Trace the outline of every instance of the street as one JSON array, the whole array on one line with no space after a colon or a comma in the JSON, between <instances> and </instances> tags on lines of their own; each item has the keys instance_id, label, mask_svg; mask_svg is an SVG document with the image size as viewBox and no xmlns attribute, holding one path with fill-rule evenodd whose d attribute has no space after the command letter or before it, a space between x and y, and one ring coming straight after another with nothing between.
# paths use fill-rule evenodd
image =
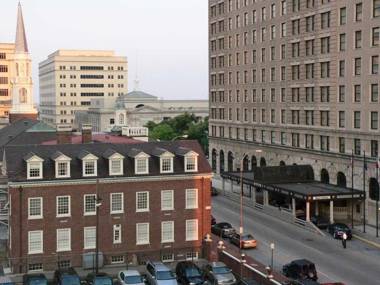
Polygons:
<instances>
[{"instance_id":1,"label":"street","mask_svg":"<svg viewBox=\"0 0 380 285\"><path fill-rule=\"evenodd\" d=\"M251 208L245 207L244 212L244 232L253 234L258 243L257 249L247 250L246 254L251 256L260 262L266 265L270 264L271 252L269 243L274 242L275 246L274 255L274 267L276 271L281 271L283 265L295 259L305 258L315 263L318 272L319 282L343 282L347 285L369 285L380 284L380 250L369 246L357 240L348 241L347 245L347 249L343 249L340 240L335 240L328 234L324 237L312 233L302 229L294 225L283 222ZM217 222L225 221L231 223L234 228L239 229L239 204L230 200L222 195L213 198L212 206L213 206L212 212Z\"/></svg>"}]
</instances>

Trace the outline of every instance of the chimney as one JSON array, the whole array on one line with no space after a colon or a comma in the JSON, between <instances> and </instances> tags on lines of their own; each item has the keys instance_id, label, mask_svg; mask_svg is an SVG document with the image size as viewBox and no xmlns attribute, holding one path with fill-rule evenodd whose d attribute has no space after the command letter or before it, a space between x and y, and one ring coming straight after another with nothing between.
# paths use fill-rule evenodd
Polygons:
<instances>
[{"instance_id":1,"label":"chimney","mask_svg":"<svg viewBox=\"0 0 380 285\"><path fill-rule=\"evenodd\" d=\"M82 124L81 131L82 129L82 143L91 143L92 141L92 125L90 124Z\"/></svg>"},{"instance_id":2,"label":"chimney","mask_svg":"<svg viewBox=\"0 0 380 285\"><path fill-rule=\"evenodd\" d=\"M58 125L57 126L57 144L71 144L72 127L70 125L60 124Z\"/></svg>"}]
</instances>

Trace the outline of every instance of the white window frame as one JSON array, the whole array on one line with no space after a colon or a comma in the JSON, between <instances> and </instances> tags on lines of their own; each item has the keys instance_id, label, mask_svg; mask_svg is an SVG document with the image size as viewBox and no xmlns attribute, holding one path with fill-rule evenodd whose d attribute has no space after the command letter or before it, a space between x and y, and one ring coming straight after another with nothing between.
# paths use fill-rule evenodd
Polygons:
<instances>
[{"instance_id":1,"label":"white window frame","mask_svg":"<svg viewBox=\"0 0 380 285\"><path fill-rule=\"evenodd\" d=\"M71 251L71 228L63 228L61 229L57 229L56 232L56 247L57 247L56 251L58 252ZM64 232L68 233L68 243L67 247L61 247L60 249L59 240L59 234L60 232Z\"/></svg>"},{"instance_id":2,"label":"white window frame","mask_svg":"<svg viewBox=\"0 0 380 285\"><path fill-rule=\"evenodd\" d=\"M174 233L175 235L174 221L165 221L161 222L161 243L170 243L174 242ZM169 225L171 230L171 237L167 239L165 239L164 234L164 227L165 225Z\"/></svg>"},{"instance_id":3,"label":"white window frame","mask_svg":"<svg viewBox=\"0 0 380 285\"><path fill-rule=\"evenodd\" d=\"M149 174L149 158L147 157L136 157L135 160L135 174L141 175L144 174ZM146 164L146 167L144 171L138 171L138 161L141 161L139 160L144 160Z\"/></svg>"},{"instance_id":4,"label":"white window frame","mask_svg":"<svg viewBox=\"0 0 380 285\"><path fill-rule=\"evenodd\" d=\"M145 245L150 244L150 224L148 223L137 223L136 226L136 245ZM142 240L144 241L139 240L139 227L142 226L147 226L147 240Z\"/></svg>"},{"instance_id":5,"label":"white window frame","mask_svg":"<svg viewBox=\"0 0 380 285\"><path fill-rule=\"evenodd\" d=\"M149 192L147 191L138 191L140 192L136 192L136 212L149 212L150 210L149 196ZM147 194L147 208L141 209L138 208L138 198L139 194L143 194L143 193Z\"/></svg>"},{"instance_id":6,"label":"white window frame","mask_svg":"<svg viewBox=\"0 0 380 285\"><path fill-rule=\"evenodd\" d=\"M69 178L70 176L70 161L57 161L55 162L56 178ZM67 171L66 175L60 175L59 172L59 164L66 164L66 171Z\"/></svg>"},{"instance_id":7,"label":"white window frame","mask_svg":"<svg viewBox=\"0 0 380 285\"><path fill-rule=\"evenodd\" d=\"M160 173L173 173L173 157L171 156L162 156L160 159ZM163 163L164 160L170 160L170 169L168 170L164 170L163 167L164 164Z\"/></svg>"},{"instance_id":8,"label":"white window frame","mask_svg":"<svg viewBox=\"0 0 380 285\"><path fill-rule=\"evenodd\" d=\"M96 227L94 226L90 226L92 227L84 227L83 232L83 241L84 249L95 249L96 247ZM88 233L90 231L94 231L94 237L95 235L94 244L92 245L90 244L89 246L88 241L87 239L89 238Z\"/></svg>"},{"instance_id":9,"label":"white window frame","mask_svg":"<svg viewBox=\"0 0 380 285\"><path fill-rule=\"evenodd\" d=\"M28 180L41 179L43 178L43 162L44 160L37 156L34 156L27 160L27 178ZM39 172L39 176L30 176L31 164L34 163L38 164Z\"/></svg>"},{"instance_id":10,"label":"white window frame","mask_svg":"<svg viewBox=\"0 0 380 285\"><path fill-rule=\"evenodd\" d=\"M124 213L124 193L120 192L121 193L111 193L110 196L110 213L113 214L117 214ZM119 210L113 210L113 203L114 205L113 197L117 196L120 195L121 195L121 209Z\"/></svg>"},{"instance_id":11,"label":"white window frame","mask_svg":"<svg viewBox=\"0 0 380 285\"><path fill-rule=\"evenodd\" d=\"M89 216L96 215L96 194L86 194L85 196L84 194L83 201L83 210L84 216ZM89 198L94 200L95 207L94 211L86 211L86 199L88 196Z\"/></svg>"},{"instance_id":12,"label":"white window frame","mask_svg":"<svg viewBox=\"0 0 380 285\"><path fill-rule=\"evenodd\" d=\"M65 196L57 196L56 199L56 217L70 217L71 215L71 196L67 195L63 195ZM59 208L58 204L59 198L63 198L66 197L68 198L68 213L64 214L59 214L58 210Z\"/></svg>"},{"instance_id":13,"label":"white window frame","mask_svg":"<svg viewBox=\"0 0 380 285\"><path fill-rule=\"evenodd\" d=\"M113 227L113 244L121 244L122 242L122 228L121 224L114 224ZM118 239L116 238L116 234L118 231Z\"/></svg>"},{"instance_id":14,"label":"white window frame","mask_svg":"<svg viewBox=\"0 0 380 285\"><path fill-rule=\"evenodd\" d=\"M186 205L186 209L198 209L198 200L199 202L198 195L198 189L194 188L195 189L186 189L185 199ZM191 192L195 192L195 204L191 205L190 204L188 200L189 200L189 193Z\"/></svg>"},{"instance_id":15,"label":"white window frame","mask_svg":"<svg viewBox=\"0 0 380 285\"><path fill-rule=\"evenodd\" d=\"M82 164L83 172L82 170L83 177L90 177L97 176L97 160L93 159L85 159L87 160L83 160ZM86 174L86 164L88 163L94 163L94 173L92 174Z\"/></svg>"},{"instance_id":16,"label":"white window frame","mask_svg":"<svg viewBox=\"0 0 380 285\"><path fill-rule=\"evenodd\" d=\"M42 230L39 230L35 231L29 231L28 234L28 254L39 254L43 253L43 232ZM39 237L39 241L41 245L40 244L40 249L34 250L31 249L31 236L33 235L38 235Z\"/></svg>"},{"instance_id":17,"label":"white window frame","mask_svg":"<svg viewBox=\"0 0 380 285\"><path fill-rule=\"evenodd\" d=\"M198 219L188 219L190 220L186 220L186 241L197 241L198 239L199 232L199 228ZM195 231L194 236L189 236L189 229L190 223L195 223Z\"/></svg>"},{"instance_id":18,"label":"white window frame","mask_svg":"<svg viewBox=\"0 0 380 285\"><path fill-rule=\"evenodd\" d=\"M184 166L185 172L197 172L198 170L198 155L194 154L190 154L192 155L186 155L184 161ZM188 169L188 160L190 159L194 159L195 162L194 169Z\"/></svg>"},{"instance_id":19,"label":"white window frame","mask_svg":"<svg viewBox=\"0 0 380 285\"><path fill-rule=\"evenodd\" d=\"M28 198L28 218L29 220L42 219L43 217L43 198L41 197L32 197ZM39 200L40 202L40 215L31 215L31 207L30 209L31 204L31 200Z\"/></svg>"},{"instance_id":20,"label":"white window frame","mask_svg":"<svg viewBox=\"0 0 380 285\"><path fill-rule=\"evenodd\" d=\"M164 211L169 211L174 210L174 191L172 190L162 190L161 193L161 210ZM172 193L170 194L171 196L171 207L165 207L164 204L164 194L166 193Z\"/></svg>"},{"instance_id":21,"label":"white window frame","mask_svg":"<svg viewBox=\"0 0 380 285\"><path fill-rule=\"evenodd\" d=\"M117 153L116 153L110 157L109 160L109 175L115 176L119 175L123 175L124 173L124 156L121 155ZM112 167L112 163L117 161L120 162L120 168L118 172L114 172Z\"/></svg>"}]
</instances>

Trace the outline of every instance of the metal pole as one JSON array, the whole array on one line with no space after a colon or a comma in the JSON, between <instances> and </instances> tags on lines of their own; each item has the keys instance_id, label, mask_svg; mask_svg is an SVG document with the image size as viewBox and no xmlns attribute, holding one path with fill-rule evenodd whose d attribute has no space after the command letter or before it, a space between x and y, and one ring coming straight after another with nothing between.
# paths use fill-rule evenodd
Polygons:
<instances>
[{"instance_id":1,"label":"metal pole","mask_svg":"<svg viewBox=\"0 0 380 285\"><path fill-rule=\"evenodd\" d=\"M98 192L98 184L99 182L97 178L96 185L96 200L95 204L96 212L96 250L95 255L96 253L95 260L95 273L98 274L98 262L99 248L98 237L99 229L98 231L99 225L99 212L98 205L99 201Z\"/></svg>"},{"instance_id":2,"label":"metal pole","mask_svg":"<svg viewBox=\"0 0 380 285\"><path fill-rule=\"evenodd\" d=\"M351 161L351 192L352 196L351 203L351 224L352 230L354 227L354 153L352 148Z\"/></svg>"},{"instance_id":3,"label":"metal pole","mask_svg":"<svg viewBox=\"0 0 380 285\"><path fill-rule=\"evenodd\" d=\"M363 233L367 232L366 231L366 200L365 189L366 171L366 158L365 151L364 149L363 156L363 189L365 200L364 198L363 211Z\"/></svg>"},{"instance_id":4,"label":"metal pole","mask_svg":"<svg viewBox=\"0 0 380 285\"><path fill-rule=\"evenodd\" d=\"M271 252L271 267L273 271L273 260L274 254L274 250L272 247Z\"/></svg>"}]
</instances>

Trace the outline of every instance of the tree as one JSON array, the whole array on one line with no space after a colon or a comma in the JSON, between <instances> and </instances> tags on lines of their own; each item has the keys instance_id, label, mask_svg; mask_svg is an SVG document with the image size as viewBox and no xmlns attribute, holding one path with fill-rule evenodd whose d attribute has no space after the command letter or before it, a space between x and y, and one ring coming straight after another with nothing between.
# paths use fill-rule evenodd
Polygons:
<instances>
[{"instance_id":1,"label":"tree","mask_svg":"<svg viewBox=\"0 0 380 285\"><path fill-rule=\"evenodd\" d=\"M172 140L176 135L176 133L171 126L165 123L161 124L159 124L156 126L151 130L150 131L150 137L155 140Z\"/></svg>"}]
</instances>

